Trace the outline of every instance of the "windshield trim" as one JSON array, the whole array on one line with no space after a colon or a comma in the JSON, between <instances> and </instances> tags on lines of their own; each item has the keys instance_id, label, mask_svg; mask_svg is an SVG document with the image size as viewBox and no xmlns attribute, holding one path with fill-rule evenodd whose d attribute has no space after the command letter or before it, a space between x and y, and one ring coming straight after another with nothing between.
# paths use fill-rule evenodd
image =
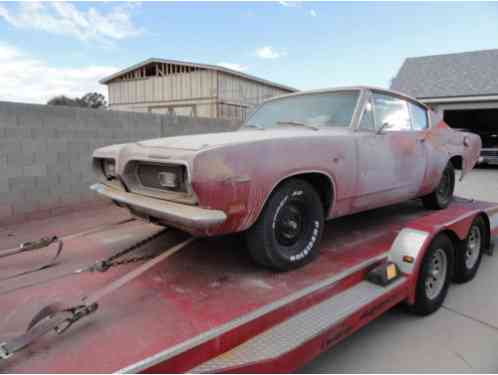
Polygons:
<instances>
[{"instance_id":1,"label":"windshield trim","mask_svg":"<svg viewBox=\"0 0 498 375\"><path fill-rule=\"evenodd\" d=\"M291 95L285 95L281 97L276 97L265 101L258 105L256 109L252 113L249 118L246 119L240 129L245 128L250 121L261 109L265 104L271 103L279 100L283 100L289 97L295 97L315 95L324 95L334 93L358 93L357 100L348 126L340 127L344 129L349 129L354 128L354 124L356 123L356 119L358 115L358 111L363 100L364 89L358 88L350 88L346 89L331 90L324 92L311 92L295 93ZM324 129L332 129L335 127L325 126L321 126L314 124L309 125L321 130Z\"/></svg>"}]
</instances>

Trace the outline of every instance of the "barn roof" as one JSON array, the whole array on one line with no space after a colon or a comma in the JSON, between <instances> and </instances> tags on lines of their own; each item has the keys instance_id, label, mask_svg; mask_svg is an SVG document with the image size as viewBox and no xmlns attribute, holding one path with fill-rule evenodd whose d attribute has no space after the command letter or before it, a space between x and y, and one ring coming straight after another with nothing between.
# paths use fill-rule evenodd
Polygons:
<instances>
[{"instance_id":1,"label":"barn roof","mask_svg":"<svg viewBox=\"0 0 498 375\"><path fill-rule=\"evenodd\" d=\"M407 58L401 67L396 77L392 81L391 88L420 99L429 98L493 95L498 94L498 49L449 54Z\"/></svg>"},{"instance_id":2,"label":"barn roof","mask_svg":"<svg viewBox=\"0 0 498 375\"><path fill-rule=\"evenodd\" d=\"M125 74L152 63L172 64L176 65L187 66L193 68L207 69L221 72L233 75L250 80L258 82L265 85L270 86L291 92L299 91L295 88L270 81L235 70L216 65L202 64L183 61L155 58L149 58L149 59L124 69L104 78L99 81L102 84L106 84L115 79Z\"/></svg>"}]
</instances>

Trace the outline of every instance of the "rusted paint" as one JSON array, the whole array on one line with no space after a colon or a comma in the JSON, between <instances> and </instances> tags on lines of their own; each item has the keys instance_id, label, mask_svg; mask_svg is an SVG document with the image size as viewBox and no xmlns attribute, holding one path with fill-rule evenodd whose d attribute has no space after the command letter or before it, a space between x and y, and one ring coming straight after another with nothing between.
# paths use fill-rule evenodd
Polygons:
<instances>
[{"instance_id":1,"label":"rusted paint","mask_svg":"<svg viewBox=\"0 0 498 375\"><path fill-rule=\"evenodd\" d=\"M468 173L478 160L481 142L478 135L451 130L442 120L433 121L438 117L433 113L428 114L434 123L429 129L421 131L396 131L380 133L358 129L356 122L349 128L323 128L319 130L279 128L184 136L158 139L123 145L107 147L95 151L94 157L111 157L117 159L117 171L120 175L130 161L139 160L174 163L179 161L189 167L192 201L204 209L222 210L228 217L224 223L204 228L191 227L182 229L196 235L210 236L243 231L249 228L257 219L266 201L279 182L287 177L307 173L320 173L331 181L333 202L325 217L330 219L400 202L428 194L435 189L449 160L457 155L463 158L461 177ZM175 200L167 196L161 197L159 192L158 199ZM162 224L175 226L175 221ZM370 88L360 88L364 93Z\"/></svg>"}]
</instances>

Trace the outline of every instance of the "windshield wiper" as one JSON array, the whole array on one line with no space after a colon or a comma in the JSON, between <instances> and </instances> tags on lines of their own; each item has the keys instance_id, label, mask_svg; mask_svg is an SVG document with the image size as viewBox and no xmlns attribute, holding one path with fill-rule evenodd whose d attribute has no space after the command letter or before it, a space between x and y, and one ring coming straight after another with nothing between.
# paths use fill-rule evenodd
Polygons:
<instances>
[{"instance_id":1,"label":"windshield wiper","mask_svg":"<svg viewBox=\"0 0 498 375\"><path fill-rule=\"evenodd\" d=\"M245 124L241 127L244 128L254 128L260 130L265 130L265 128L257 124Z\"/></svg>"},{"instance_id":2,"label":"windshield wiper","mask_svg":"<svg viewBox=\"0 0 498 375\"><path fill-rule=\"evenodd\" d=\"M294 126L305 127L316 131L320 129L316 126L309 124L293 121L279 121L275 123L278 125L289 125Z\"/></svg>"}]
</instances>

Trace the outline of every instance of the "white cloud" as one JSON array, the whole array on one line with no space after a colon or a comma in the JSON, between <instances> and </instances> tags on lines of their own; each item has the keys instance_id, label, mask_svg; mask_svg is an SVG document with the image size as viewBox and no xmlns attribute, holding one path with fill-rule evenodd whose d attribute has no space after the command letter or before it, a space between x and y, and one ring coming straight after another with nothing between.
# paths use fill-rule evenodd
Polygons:
<instances>
[{"instance_id":1,"label":"white cloud","mask_svg":"<svg viewBox=\"0 0 498 375\"><path fill-rule=\"evenodd\" d=\"M316 17L317 15L316 11L314 9L310 9L309 11L309 15L313 17Z\"/></svg>"},{"instance_id":2,"label":"white cloud","mask_svg":"<svg viewBox=\"0 0 498 375\"><path fill-rule=\"evenodd\" d=\"M245 71L249 68L245 65L240 65L242 64L223 62L221 62L216 65L230 69L240 71Z\"/></svg>"},{"instance_id":3,"label":"white cloud","mask_svg":"<svg viewBox=\"0 0 498 375\"><path fill-rule=\"evenodd\" d=\"M282 52L278 52L275 50L270 46L263 46L265 47L258 48L256 51L256 56L263 59L276 59L281 57L285 55L287 53Z\"/></svg>"},{"instance_id":4,"label":"white cloud","mask_svg":"<svg viewBox=\"0 0 498 375\"><path fill-rule=\"evenodd\" d=\"M60 68L51 66L44 62L23 53L14 47L0 43L0 100L37 103L44 103L49 99L55 96L64 94L70 97L77 97L91 91L100 92L106 94L104 86L98 84L98 80L117 71L117 67L105 66L89 66L78 68Z\"/></svg>"},{"instance_id":5,"label":"white cloud","mask_svg":"<svg viewBox=\"0 0 498 375\"><path fill-rule=\"evenodd\" d=\"M0 18L15 28L39 30L55 34L70 36L85 41L91 40L105 42L136 36L142 33L141 29L137 28L132 21L130 12L134 5L123 5L113 6L110 11L104 14L92 7L85 11L79 10L77 6L72 3L60 2L41 3L35 2L21 3L14 9L0 3Z\"/></svg>"},{"instance_id":6,"label":"white cloud","mask_svg":"<svg viewBox=\"0 0 498 375\"><path fill-rule=\"evenodd\" d=\"M281 0L277 2L284 7L298 7L299 5L300 4L296 1L285 1Z\"/></svg>"}]
</instances>

